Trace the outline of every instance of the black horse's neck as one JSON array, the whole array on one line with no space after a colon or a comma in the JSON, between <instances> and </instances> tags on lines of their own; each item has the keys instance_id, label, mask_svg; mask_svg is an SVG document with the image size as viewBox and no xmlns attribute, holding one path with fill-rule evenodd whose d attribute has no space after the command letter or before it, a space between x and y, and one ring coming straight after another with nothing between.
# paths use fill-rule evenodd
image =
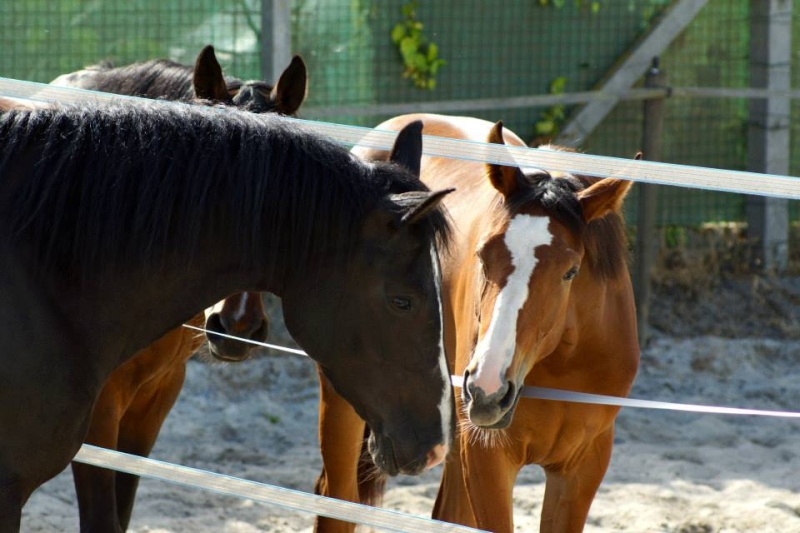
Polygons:
<instances>
[{"instance_id":1,"label":"black horse's neck","mask_svg":"<svg viewBox=\"0 0 800 533\"><path fill-rule=\"evenodd\" d=\"M393 187L373 168L361 164L341 147L300 132L282 119L180 105L84 107L4 113L0 120L0 211L1 232L28 261L31 275L43 280L54 300L64 295L64 313L96 318L104 329L122 337L122 350L150 340L228 294L243 290L271 290L279 293L287 275L297 276L330 258L328 252L348 250L359 237L360 225L367 210ZM141 326L136 333L120 331L131 315ZM85 323L79 326L88 330L100 324Z\"/></svg>"},{"instance_id":2,"label":"black horse's neck","mask_svg":"<svg viewBox=\"0 0 800 533\"><path fill-rule=\"evenodd\" d=\"M363 215L389 187L340 147L298 131L280 119L177 105L88 108L9 113L0 118L0 138L9 139L0 152L0 176L13 190L0 190L4 205L3 221L20 240L34 244L37 268L70 272L84 279L94 278L110 265L145 264L152 268L164 266L166 252L184 258L187 264L199 260L201 240L209 233L232 243L240 261L263 265L269 273L301 266L325 247L343 248L355 237Z\"/></svg>"}]
</instances>

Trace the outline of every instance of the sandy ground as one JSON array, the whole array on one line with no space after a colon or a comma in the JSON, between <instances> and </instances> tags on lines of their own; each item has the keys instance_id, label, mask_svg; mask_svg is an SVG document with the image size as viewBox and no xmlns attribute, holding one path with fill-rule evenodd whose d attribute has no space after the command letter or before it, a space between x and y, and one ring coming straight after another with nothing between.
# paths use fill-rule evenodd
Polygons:
<instances>
[{"instance_id":1,"label":"sandy ground","mask_svg":"<svg viewBox=\"0 0 800 533\"><path fill-rule=\"evenodd\" d=\"M800 532L800 420L712 415L629 409L623 409L617 421L617 440L610 469L595 500L586 527L586 532L643 531L694 533L729 532ZM210 365L198 360L189 361L186 387L162 431L152 458L310 492L320 465L316 436L317 382L313 362L298 356L266 354L240 365ZM631 396L644 399L800 411L800 341L790 332L778 340L759 336L758 318L752 316L745 329L713 335L696 334L709 327L681 327L679 336L664 325L643 351L641 369ZM312 530L313 516L153 480L142 480L131 529L136 532L304 532ZM71 475L68 470L38 490L24 509L23 532L77 531L78 519ZM429 514L437 491L439 468L417 478L401 477L391 481L384 506L424 516ZM515 494L516 530L537 532L544 478L537 466L522 471ZM707 298L693 306L673 306L678 315L672 321L717 321L701 313L714 301ZM688 316L690 307L703 316ZM733 305L744 295L734 292Z\"/></svg>"}]
</instances>

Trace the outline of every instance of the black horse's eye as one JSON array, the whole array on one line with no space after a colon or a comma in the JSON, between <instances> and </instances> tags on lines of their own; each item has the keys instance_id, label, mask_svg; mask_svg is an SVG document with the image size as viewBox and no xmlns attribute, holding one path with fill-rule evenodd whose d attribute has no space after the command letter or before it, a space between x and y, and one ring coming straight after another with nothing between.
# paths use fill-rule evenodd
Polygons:
<instances>
[{"instance_id":1,"label":"black horse's eye","mask_svg":"<svg viewBox=\"0 0 800 533\"><path fill-rule=\"evenodd\" d=\"M412 304L410 299L404 297L400 297L396 296L391 299L392 304L398 311L407 312L412 309Z\"/></svg>"},{"instance_id":2,"label":"black horse's eye","mask_svg":"<svg viewBox=\"0 0 800 533\"><path fill-rule=\"evenodd\" d=\"M564 281L569 281L573 279L577 274L579 270L578 266L573 266L563 277Z\"/></svg>"}]
</instances>

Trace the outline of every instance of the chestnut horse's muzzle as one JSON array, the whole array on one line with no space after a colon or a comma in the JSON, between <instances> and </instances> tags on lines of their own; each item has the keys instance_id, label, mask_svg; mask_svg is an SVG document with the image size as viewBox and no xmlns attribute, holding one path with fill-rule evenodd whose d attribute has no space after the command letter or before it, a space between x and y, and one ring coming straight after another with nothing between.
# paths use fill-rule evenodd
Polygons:
<instances>
[{"instance_id":1,"label":"chestnut horse's muzzle","mask_svg":"<svg viewBox=\"0 0 800 533\"><path fill-rule=\"evenodd\" d=\"M462 400L469 418L472 423L479 427L490 429L502 429L509 426L513 418L515 408L519 400L521 388L512 381L506 380L496 392L488 394L471 380L469 371L465 371L462 392Z\"/></svg>"},{"instance_id":2,"label":"chestnut horse's muzzle","mask_svg":"<svg viewBox=\"0 0 800 533\"><path fill-rule=\"evenodd\" d=\"M205 327L209 346L209 350L213 357L221 361L236 362L246 359L251 353L255 346L249 343L215 334L219 333L238 337L258 342L265 342L268 336L269 322L265 316L243 326L239 324L233 325L227 324L222 314L214 312L207 316Z\"/></svg>"}]
</instances>

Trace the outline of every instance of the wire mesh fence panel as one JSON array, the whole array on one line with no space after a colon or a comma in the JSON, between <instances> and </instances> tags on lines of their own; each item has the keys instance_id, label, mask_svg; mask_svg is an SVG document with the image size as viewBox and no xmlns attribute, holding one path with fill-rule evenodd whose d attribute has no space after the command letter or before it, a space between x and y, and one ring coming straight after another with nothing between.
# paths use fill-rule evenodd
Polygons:
<instances>
[{"instance_id":1,"label":"wire mesh fence panel","mask_svg":"<svg viewBox=\"0 0 800 533\"><path fill-rule=\"evenodd\" d=\"M229 72L241 78L260 78L260 5L258 0L197 1L173 0L134 0L127 2L67 0L52 3L42 0L10 1L0 2L0 74L7 77L43 82L48 82L61 74L81 69L85 66L108 60L118 65L155 58L167 58L187 64L192 64L201 48L210 43L215 45L220 60Z\"/></svg>"},{"instance_id":2,"label":"wire mesh fence panel","mask_svg":"<svg viewBox=\"0 0 800 533\"><path fill-rule=\"evenodd\" d=\"M501 120L533 146L552 138L578 106L503 107L513 97L590 90L600 86L617 65L626 58L675 2L664 0L591 1L467 0L290 0L292 51L303 56L309 67L309 97L300 113L303 117L372 127L396 112L375 110L378 105L408 103L411 111L416 105L482 99L491 103L457 111L492 121ZM226 73L242 78L260 78L262 41L275 28L261 28L261 0L134 0L127 2L68 0L57 1L0 1L0 74L8 77L47 82L60 75L106 59L119 65L162 56L190 65L203 45L213 43ZM749 87L749 0L711 1L661 55L661 65L672 87ZM731 169L745 169L748 107L746 99L715 98L666 100L662 159L671 162ZM661 195L657 220L660 225L697 225L707 221L744 221L743 197L682 189L665 189ZM642 102L620 102L595 131L581 141L583 151L629 158L640 148L642 135ZM792 23L800 36L800 0L796 0ZM792 173L800 173L800 149L792 150ZM636 201L628 201L628 219L634 221ZM795 201L789 208L795 221L800 215ZM794 69L792 82L798 88L798 69ZM792 149L800 140L800 135L792 135ZM794 133L799 121L790 121ZM800 112L795 102L792 114Z\"/></svg>"}]
</instances>

